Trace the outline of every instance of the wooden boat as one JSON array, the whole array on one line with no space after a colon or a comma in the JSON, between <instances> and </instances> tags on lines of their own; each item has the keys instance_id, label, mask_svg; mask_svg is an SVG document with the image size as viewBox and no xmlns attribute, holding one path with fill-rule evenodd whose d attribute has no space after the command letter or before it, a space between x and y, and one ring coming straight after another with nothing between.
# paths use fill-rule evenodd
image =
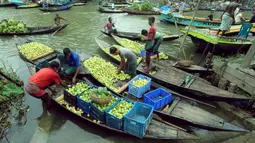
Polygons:
<instances>
[{"instance_id":1,"label":"wooden boat","mask_svg":"<svg viewBox=\"0 0 255 143\"><path fill-rule=\"evenodd\" d=\"M241 10L246 11L252 11L253 8L250 8L242 7Z\"/></svg>"},{"instance_id":2,"label":"wooden boat","mask_svg":"<svg viewBox=\"0 0 255 143\"><path fill-rule=\"evenodd\" d=\"M142 65L143 64L139 64L137 70L138 72L146 75L152 78L153 81L157 82L166 87L170 89L172 89L189 96L201 99L223 100L227 101L244 99L248 99L250 98L244 96L235 94L218 88L214 86L210 85L210 83L202 79L191 74L187 73L172 66L163 62L157 61L153 61L152 64L150 71L154 71L157 72L153 75L150 75L144 72ZM109 47L110 45L104 42L97 40L98 44L99 44L101 49L115 62L119 62L116 58L112 57L111 54L106 53L104 49L102 48ZM183 85L184 82L187 76L191 77L190 85L186 86Z\"/></svg>"},{"instance_id":3,"label":"wooden boat","mask_svg":"<svg viewBox=\"0 0 255 143\"><path fill-rule=\"evenodd\" d=\"M0 3L0 7L8 7L15 6L15 4L11 3Z\"/></svg>"},{"instance_id":4,"label":"wooden boat","mask_svg":"<svg viewBox=\"0 0 255 143\"><path fill-rule=\"evenodd\" d=\"M50 7L40 8L38 9L44 12L52 12L57 11L70 10L68 9L72 8L73 4L72 3L70 4L59 6Z\"/></svg>"},{"instance_id":5,"label":"wooden boat","mask_svg":"<svg viewBox=\"0 0 255 143\"><path fill-rule=\"evenodd\" d=\"M141 41L141 37L138 35L141 33L128 32L124 32L118 31L115 35L122 38L126 38L131 40L140 41ZM175 40L182 36L183 35L178 35L168 34L162 38L164 38L163 42L164 41L170 41ZM112 35L107 32L101 30L101 32L105 34L106 35L110 36Z\"/></svg>"},{"instance_id":6,"label":"wooden boat","mask_svg":"<svg viewBox=\"0 0 255 143\"><path fill-rule=\"evenodd\" d=\"M18 6L22 5L26 5L25 1L19 0L10 0L10 4L11 3Z\"/></svg>"},{"instance_id":7,"label":"wooden boat","mask_svg":"<svg viewBox=\"0 0 255 143\"><path fill-rule=\"evenodd\" d=\"M117 8L112 10L110 7L105 7L99 6L99 7L98 11L102 13L125 13L121 8Z\"/></svg>"},{"instance_id":8,"label":"wooden boat","mask_svg":"<svg viewBox=\"0 0 255 143\"><path fill-rule=\"evenodd\" d=\"M173 17L172 14L168 13L169 14L161 14L161 18L165 21L169 23L173 23L174 24L176 20L176 23L180 25L184 25L186 26L190 24L192 17L188 16L180 17L182 16L177 16ZM206 28L219 28L221 23L219 20L208 21L207 18L203 18L197 17L193 20L192 26Z\"/></svg>"},{"instance_id":9,"label":"wooden boat","mask_svg":"<svg viewBox=\"0 0 255 143\"><path fill-rule=\"evenodd\" d=\"M127 13L129 14L138 15L160 15L160 12L152 11L146 11L134 10L127 8L123 8L122 10Z\"/></svg>"},{"instance_id":10,"label":"wooden boat","mask_svg":"<svg viewBox=\"0 0 255 143\"><path fill-rule=\"evenodd\" d=\"M162 60L158 61L162 64L165 64L170 65L175 67L186 71L192 73L208 73L212 72L212 70L208 70L205 68L200 66L194 65L193 64L189 66L180 66L176 63L180 60L175 57L168 55L166 56L168 56L168 60ZM112 36L118 44L122 46L125 47L124 45L121 45L122 44L118 42L121 38L114 35L112 35ZM100 42L102 46L101 47L109 46L109 44L107 45L108 44L103 44L103 42ZM139 54L141 53L137 53L135 54ZM154 55L153 59L155 57Z\"/></svg>"},{"instance_id":11,"label":"wooden boat","mask_svg":"<svg viewBox=\"0 0 255 143\"><path fill-rule=\"evenodd\" d=\"M24 5L16 6L16 9L22 9L35 8L39 7L39 4L35 3L30 3L32 4Z\"/></svg>"},{"instance_id":12,"label":"wooden boat","mask_svg":"<svg viewBox=\"0 0 255 143\"><path fill-rule=\"evenodd\" d=\"M76 2L72 4L74 5L72 6L83 6L87 4L84 2Z\"/></svg>"},{"instance_id":13,"label":"wooden boat","mask_svg":"<svg viewBox=\"0 0 255 143\"><path fill-rule=\"evenodd\" d=\"M169 108L164 113L163 109L158 110L154 110L157 115L164 120L165 120L172 123L173 122L177 124L183 125L186 124L190 125L207 129L219 130L238 131L248 131L244 129L236 126L227 122L223 119L199 107L189 104L188 101L183 100L175 94L171 94L173 99L170 104L168 104ZM93 76L93 73L91 73L91 77L88 78L88 81L90 78L90 82L99 86L105 86L107 85L101 82ZM172 91L168 89L153 82L151 84L151 90L155 90L157 88L162 88L169 92L173 93ZM118 95L125 98L136 101L138 99L130 94L126 96L118 94L119 93L120 92L115 92ZM123 88L128 81L121 84L125 84L119 89L124 89L123 91L119 91L122 92L128 91ZM114 92L114 91L107 87L107 88L113 92ZM143 102L141 98L139 101ZM118 83L117 86L115 87L119 87Z\"/></svg>"},{"instance_id":14,"label":"wooden boat","mask_svg":"<svg viewBox=\"0 0 255 143\"><path fill-rule=\"evenodd\" d=\"M56 30L60 31L67 27L69 25L67 24L66 24L62 26L54 26L38 27L26 27L28 28L28 32L24 33L0 33L0 36L6 36L21 35L33 35L46 34L55 32Z\"/></svg>"},{"instance_id":15,"label":"wooden boat","mask_svg":"<svg viewBox=\"0 0 255 143\"><path fill-rule=\"evenodd\" d=\"M190 30L188 34L191 38L193 42L194 43L199 45L199 49L200 51L204 51L207 46L210 51L213 51L214 54L223 54L221 53L229 54L233 54L239 52L247 52L249 48L252 44L252 36L250 40L250 36L246 39L234 38L238 35L230 37L218 37L209 33L208 32L193 28L193 29ZM188 31L184 29L180 30L185 33Z\"/></svg>"},{"instance_id":16,"label":"wooden boat","mask_svg":"<svg viewBox=\"0 0 255 143\"><path fill-rule=\"evenodd\" d=\"M176 140L180 140L184 139L186 140L190 139L194 140L199 138L195 136L184 131L173 126L169 126L169 124L159 121L157 120L159 119L152 119L151 123L148 128L146 134L143 138L143 139L158 140L172 140L172 139ZM78 118L82 121L87 122L92 124L96 127L117 133L121 133L120 134L132 136L133 135L129 134L128 133L121 130L118 130L110 127L105 124L97 123L93 122L93 120L95 120L92 116L88 117L86 114L80 115L77 114L67 109L66 106L61 104L60 101L64 100L63 91L65 89L61 88L58 88L57 91L56 95L53 99L52 97L52 101L55 105L60 107L65 111ZM33 74L35 73L35 67L29 63L26 63L28 66L30 73Z\"/></svg>"}]
</instances>

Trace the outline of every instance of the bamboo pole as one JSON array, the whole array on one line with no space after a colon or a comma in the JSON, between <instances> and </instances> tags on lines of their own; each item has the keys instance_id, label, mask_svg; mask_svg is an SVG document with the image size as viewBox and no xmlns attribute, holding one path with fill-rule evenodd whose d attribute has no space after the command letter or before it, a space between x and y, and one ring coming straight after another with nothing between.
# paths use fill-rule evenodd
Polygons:
<instances>
[{"instance_id":1,"label":"bamboo pole","mask_svg":"<svg viewBox=\"0 0 255 143\"><path fill-rule=\"evenodd\" d=\"M194 20L196 14L200 5L203 0L199 0L196 6L196 8L193 14L192 18L188 27L188 29L183 38L182 42L180 46L180 50L183 52L184 58L184 59L188 59L186 57L186 54L183 48L184 43L187 37L188 33L190 30L190 28Z\"/></svg>"}]
</instances>

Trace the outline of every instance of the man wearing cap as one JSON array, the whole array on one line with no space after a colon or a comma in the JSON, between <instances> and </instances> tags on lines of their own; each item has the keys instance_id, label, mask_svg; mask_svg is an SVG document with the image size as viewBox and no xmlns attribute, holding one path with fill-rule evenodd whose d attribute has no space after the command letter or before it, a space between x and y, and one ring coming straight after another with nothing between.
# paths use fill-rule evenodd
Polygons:
<instances>
[{"instance_id":1,"label":"man wearing cap","mask_svg":"<svg viewBox=\"0 0 255 143\"><path fill-rule=\"evenodd\" d=\"M132 77L134 77L136 75L137 61L137 57L131 50L124 48L121 47L120 49L114 48L116 47L111 47L110 49L110 53L114 55L119 55L121 59L120 64L117 70L118 74L121 70L125 69L125 72L131 76Z\"/></svg>"}]
</instances>

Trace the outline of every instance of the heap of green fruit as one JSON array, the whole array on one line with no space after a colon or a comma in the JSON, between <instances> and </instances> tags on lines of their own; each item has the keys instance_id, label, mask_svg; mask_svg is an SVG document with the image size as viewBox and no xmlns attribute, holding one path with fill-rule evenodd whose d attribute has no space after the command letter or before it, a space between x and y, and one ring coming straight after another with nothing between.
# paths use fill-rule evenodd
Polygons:
<instances>
[{"instance_id":1,"label":"heap of green fruit","mask_svg":"<svg viewBox=\"0 0 255 143\"><path fill-rule=\"evenodd\" d=\"M148 80L143 78L139 78L133 81L132 82L133 85L140 88L141 87L142 87L148 83Z\"/></svg>"},{"instance_id":2,"label":"heap of green fruit","mask_svg":"<svg viewBox=\"0 0 255 143\"><path fill-rule=\"evenodd\" d=\"M87 102L90 102L91 100L90 96L91 90L92 89L87 89L89 90L85 90L80 97L81 99Z\"/></svg>"},{"instance_id":3,"label":"heap of green fruit","mask_svg":"<svg viewBox=\"0 0 255 143\"><path fill-rule=\"evenodd\" d=\"M113 86L113 82L114 83L120 80L123 81L127 79L130 79L130 77L129 75L122 72L118 74L117 71L117 67L115 67L112 63L108 62L101 58L96 56L87 60L83 63L84 65L87 69L93 76L107 87L115 91L118 90L118 89Z\"/></svg>"},{"instance_id":4,"label":"heap of green fruit","mask_svg":"<svg viewBox=\"0 0 255 143\"><path fill-rule=\"evenodd\" d=\"M91 89L91 95L96 96L98 98L106 98L112 95L113 94L109 91L108 91L106 87L97 87L99 88L95 88Z\"/></svg>"},{"instance_id":5,"label":"heap of green fruit","mask_svg":"<svg viewBox=\"0 0 255 143\"><path fill-rule=\"evenodd\" d=\"M118 41L123 47L124 47L129 49L137 54L140 54L140 51L143 50L144 50L144 45L138 42L134 41L124 38L123 38ZM168 56L162 52L160 52L159 57L161 60L165 60L168 59Z\"/></svg>"},{"instance_id":6,"label":"heap of green fruit","mask_svg":"<svg viewBox=\"0 0 255 143\"><path fill-rule=\"evenodd\" d=\"M167 55L161 52L159 54L159 59L164 60L168 60L169 58Z\"/></svg>"},{"instance_id":7,"label":"heap of green fruit","mask_svg":"<svg viewBox=\"0 0 255 143\"><path fill-rule=\"evenodd\" d=\"M169 36L170 35L164 34L166 33L161 33L163 38L165 38Z\"/></svg>"},{"instance_id":8,"label":"heap of green fruit","mask_svg":"<svg viewBox=\"0 0 255 143\"><path fill-rule=\"evenodd\" d=\"M133 104L126 101L122 99L121 100L114 108L109 111L110 114L120 119L127 113L129 112L129 111L133 106Z\"/></svg>"},{"instance_id":9,"label":"heap of green fruit","mask_svg":"<svg viewBox=\"0 0 255 143\"><path fill-rule=\"evenodd\" d=\"M93 103L93 105L101 111L105 111L106 110L118 100L118 98L113 96L112 97L111 101L107 104L101 104Z\"/></svg>"},{"instance_id":10,"label":"heap of green fruit","mask_svg":"<svg viewBox=\"0 0 255 143\"><path fill-rule=\"evenodd\" d=\"M81 109L77 108L77 109L73 106L72 106L64 100L61 100L59 103L63 105L70 111L81 116L83 112Z\"/></svg>"},{"instance_id":11,"label":"heap of green fruit","mask_svg":"<svg viewBox=\"0 0 255 143\"><path fill-rule=\"evenodd\" d=\"M36 42L32 42L22 45L18 46L18 48L22 54L23 55L27 58L31 60L35 59L42 56L52 52L54 51L53 49L43 44Z\"/></svg>"},{"instance_id":12,"label":"heap of green fruit","mask_svg":"<svg viewBox=\"0 0 255 143\"><path fill-rule=\"evenodd\" d=\"M132 51L137 54L140 54L140 51L144 49L144 45L143 45L138 42L130 40L125 38L121 38L121 39L117 41L124 47L131 50Z\"/></svg>"},{"instance_id":13,"label":"heap of green fruit","mask_svg":"<svg viewBox=\"0 0 255 143\"><path fill-rule=\"evenodd\" d=\"M116 55L110 54L109 50L111 49L108 47L103 49L106 53L110 55L115 59L119 61L121 60L120 56L118 55ZM138 57L137 62L138 65L141 61L143 59L140 57ZM118 50L120 46L116 45L112 45L115 47L116 47Z\"/></svg>"},{"instance_id":14,"label":"heap of green fruit","mask_svg":"<svg viewBox=\"0 0 255 143\"><path fill-rule=\"evenodd\" d=\"M90 86L88 84L81 82L78 83L74 86L70 88L67 89L68 92L74 96L76 96L78 94L82 93L82 92L87 90Z\"/></svg>"},{"instance_id":15,"label":"heap of green fruit","mask_svg":"<svg viewBox=\"0 0 255 143\"><path fill-rule=\"evenodd\" d=\"M5 19L1 21L0 24L0 33L24 33L28 32L28 29L27 29L25 24L22 22L10 19L7 20Z\"/></svg>"}]
</instances>

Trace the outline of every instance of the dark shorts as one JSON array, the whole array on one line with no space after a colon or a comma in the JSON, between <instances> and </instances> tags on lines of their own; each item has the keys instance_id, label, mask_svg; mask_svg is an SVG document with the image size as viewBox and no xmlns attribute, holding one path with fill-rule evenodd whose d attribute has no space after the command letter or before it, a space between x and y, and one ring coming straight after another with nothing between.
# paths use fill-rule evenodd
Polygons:
<instances>
[{"instance_id":1,"label":"dark shorts","mask_svg":"<svg viewBox=\"0 0 255 143\"><path fill-rule=\"evenodd\" d=\"M153 52L154 48L149 48L151 49L147 49L146 52L151 52L149 53Z\"/></svg>"}]
</instances>

